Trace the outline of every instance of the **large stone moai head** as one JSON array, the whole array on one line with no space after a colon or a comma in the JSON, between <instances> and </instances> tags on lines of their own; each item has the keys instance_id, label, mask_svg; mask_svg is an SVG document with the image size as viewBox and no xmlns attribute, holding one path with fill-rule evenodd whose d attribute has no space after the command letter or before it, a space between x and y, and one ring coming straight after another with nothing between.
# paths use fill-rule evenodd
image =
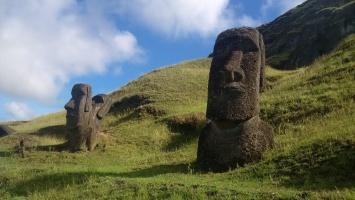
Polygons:
<instances>
[{"instance_id":1,"label":"large stone moai head","mask_svg":"<svg viewBox=\"0 0 355 200\"><path fill-rule=\"evenodd\" d=\"M213 53L213 59L211 64L208 87L208 98L206 116L209 120L200 135L199 139L197 155L197 163L202 170L220 171L220 172L260 160L264 151L268 148L272 148L273 144L273 130L271 126L259 118L259 93L264 90L265 70L265 53L262 35L256 29L244 27L242 28L230 29L223 32L217 37Z\"/></svg>"},{"instance_id":2,"label":"large stone moai head","mask_svg":"<svg viewBox=\"0 0 355 200\"><path fill-rule=\"evenodd\" d=\"M213 53L213 58L210 71L208 89L207 118L219 121L243 121L259 114L259 92L264 90L265 53L263 39L261 34L256 29L244 27L236 29L230 29L220 33L216 40Z\"/></svg>"},{"instance_id":3,"label":"large stone moai head","mask_svg":"<svg viewBox=\"0 0 355 200\"><path fill-rule=\"evenodd\" d=\"M66 120L66 124L67 128L71 129L80 127L84 127L88 125L90 113L92 108L92 89L90 85L86 84L79 83L74 85L71 92L72 97L69 101L64 107L67 111Z\"/></svg>"},{"instance_id":4,"label":"large stone moai head","mask_svg":"<svg viewBox=\"0 0 355 200\"><path fill-rule=\"evenodd\" d=\"M69 130L68 146L71 151L80 151L93 150L98 143L99 135L98 131L101 125L104 115L106 115L109 110L112 103L111 98L107 95L103 94L97 95L92 98L92 90L90 85L86 84L79 83L74 85L71 93L72 97L69 101L65 106L66 111L67 109L66 121L66 125Z\"/></svg>"}]
</instances>

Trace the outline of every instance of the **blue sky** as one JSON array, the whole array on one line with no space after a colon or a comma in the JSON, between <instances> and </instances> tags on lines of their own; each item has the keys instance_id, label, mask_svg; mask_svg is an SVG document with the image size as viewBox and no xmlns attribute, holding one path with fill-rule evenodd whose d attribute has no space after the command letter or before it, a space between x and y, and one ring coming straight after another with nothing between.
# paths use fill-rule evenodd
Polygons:
<instances>
[{"instance_id":1,"label":"blue sky","mask_svg":"<svg viewBox=\"0 0 355 200\"><path fill-rule=\"evenodd\" d=\"M62 0L58 1L28 0L0 0L0 121L21 120L28 120L44 114L62 110L66 102L71 98L70 94L72 86L76 83L89 83L93 88L93 95L111 92L138 78L142 75L155 69L189 60L207 57L212 51L216 36L222 31L231 28L243 26L250 26L255 27L273 20L288 10L300 4L306 0L163 0Z\"/></svg>"}]
</instances>

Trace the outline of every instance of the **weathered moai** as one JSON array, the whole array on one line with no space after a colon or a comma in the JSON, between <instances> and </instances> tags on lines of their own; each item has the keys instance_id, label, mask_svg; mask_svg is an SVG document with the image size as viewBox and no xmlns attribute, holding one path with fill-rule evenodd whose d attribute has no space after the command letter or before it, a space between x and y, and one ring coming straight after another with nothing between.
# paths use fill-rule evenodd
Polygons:
<instances>
[{"instance_id":1,"label":"weathered moai","mask_svg":"<svg viewBox=\"0 0 355 200\"><path fill-rule=\"evenodd\" d=\"M269 148L273 148L273 127L259 118L259 93L263 91L265 87L265 50L262 35L254 28L243 27L227 30L219 34L215 43L209 77L208 90L208 98L206 116L209 120L199 137L197 157L197 163L202 170L209 170L219 172L225 171L250 163L260 160L264 151Z\"/></svg>"},{"instance_id":2,"label":"weathered moai","mask_svg":"<svg viewBox=\"0 0 355 200\"><path fill-rule=\"evenodd\" d=\"M98 131L102 122L103 117L108 111L112 103L112 101L110 97L104 94L97 95L92 98L92 90L90 85L86 84L79 83L74 85L71 92L72 96L69 102L64 106L67 111L66 120L66 126L70 132L68 139L68 146L71 151L90 151L94 149L97 144L99 139L99 135Z\"/></svg>"},{"instance_id":3,"label":"weathered moai","mask_svg":"<svg viewBox=\"0 0 355 200\"><path fill-rule=\"evenodd\" d=\"M90 128L90 134L87 141L88 147L90 151L94 149L98 143L99 141L99 129L102 123L103 118L108 112L112 104L112 100L111 99L108 95L104 94L95 95L92 99L93 104L92 111L90 116L90 120L89 124Z\"/></svg>"}]
</instances>

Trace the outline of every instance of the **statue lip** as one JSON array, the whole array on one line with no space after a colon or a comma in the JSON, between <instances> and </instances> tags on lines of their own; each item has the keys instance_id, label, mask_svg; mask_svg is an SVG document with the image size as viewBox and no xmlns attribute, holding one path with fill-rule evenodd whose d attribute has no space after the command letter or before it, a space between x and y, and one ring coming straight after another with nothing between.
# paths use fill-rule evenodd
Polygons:
<instances>
[{"instance_id":1,"label":"statue lip","mask_svg":"<svg viewBox=\"0 0 355 200\"><path fill-rule=\"evenodd\" d=\"M72 118L76 116L72 113L67 113L66 118Z\"/></svg>"},{"instance_id":2,"label":"statue lip","mask_svg":"<svg viewBox=\"0 0 355 200\"><path fill-rule=\"evenodd\" d=\"M228 89L228 88L232 89L236 89L242 91L244 91L246 87L245 87L242 83L238 82L233 81L235 82L231 82L227 84L226 84L224 88Z\"/></svg>"}]
</instances>

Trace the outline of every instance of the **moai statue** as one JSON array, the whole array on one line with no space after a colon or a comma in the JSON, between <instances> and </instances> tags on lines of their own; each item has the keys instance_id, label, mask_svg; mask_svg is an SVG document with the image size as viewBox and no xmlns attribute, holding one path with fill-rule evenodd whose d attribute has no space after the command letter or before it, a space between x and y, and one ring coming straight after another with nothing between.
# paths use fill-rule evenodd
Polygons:
<instances>
[{"instance_id":1,"label":"moai statue","mask_svg":"<svg viewBox=\"0 0 355 200\"><path fill-rule=\"evenodd\" d=\"M265 85L265 50L262 35L254 28L242 27L244 28L229 29L219 34L215 43L209 77L208 90L208 98L206 116L209 120L199 137L197 157L197 163L202 170L221 172L260 160L264 151L269 148L273 148L273 127L259 118L259 93L264 91Z\"/></svg>"},{"instance_id":2,"label":"moai statue","mask_svg":"<svg viewBox=\"0 0 355 200\"><path fill-rule=\"evenodd\" d=\"M90 134L88 138L87 144L88 144L89 151L93 150L95 148L99 141L99 129L102 123L103 117L106 115L110 108L112 104L112 100L111 99L108 95L104 94L100 94L95 96L92 98L93 105L92 112L90 116L90 120L89 124L90 128Z\"/></svg>"},{"instance_id":3,"label":"moai statue","mask_svg":"<svg viewBox=\"0 0 355 200\"><path fill-rule=\"evenodd\" d=\"M104 94L97 95L92 98L92 90L90 85L86 84L79 83L74 85L71 92L72 96L69 102L64 106L67 111L66 120L66 126L69 130L68 146L71 151L90 151L94 149L98 142L99 136L98 130L99 130L102 120L104 116L108 111L112 103L112 101L110 97Z\"/></svg>"}]
</instances>

